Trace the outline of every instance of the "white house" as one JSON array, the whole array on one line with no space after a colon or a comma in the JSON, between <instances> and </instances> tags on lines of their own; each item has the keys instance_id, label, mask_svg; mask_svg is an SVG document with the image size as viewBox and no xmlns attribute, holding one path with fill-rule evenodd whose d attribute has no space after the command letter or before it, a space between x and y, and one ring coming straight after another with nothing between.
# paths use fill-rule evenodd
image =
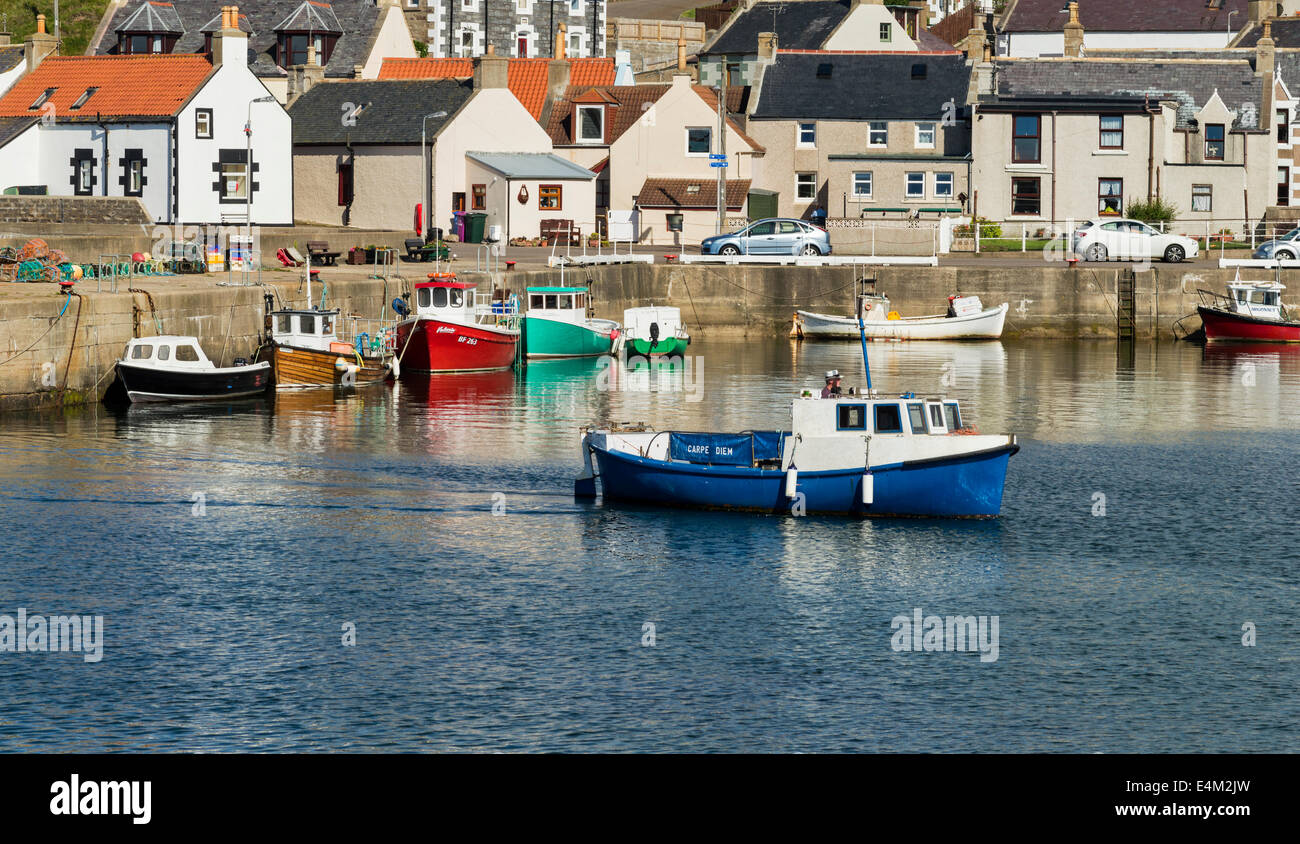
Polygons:
<instances>
[{"instance_id":1,"label":"white house","mask_svg":"<svg viewBox=\"0 0 1300 844\"><path fill-rule=\"evenodd\" d=\"M1159 47L1163 49L1216 49L1225 47L1248 21L1255 18L1267 4L1254 0L1086 0L1077 7L1084 50ZM1069 0L1008 0L999 26L996 51L998 55L1016 57L1059 56L1071 53L1065 41L1065 26L1070 20Z\"/></svg>"},{"instance_id":2,"label":"white house","mask_svg":"<svg viewBox=\"0 0 1300 844\"><path fill-rule=\"evenodd\" d=\"M223 27L213 34L211 58L197 54L49 57L14 84L0 100L0 189L18 186L43 188L48 195L139 197L153 220L164 223L222 224L248 222L265 225L289 225L293 220L290 116L248 67L247 36L234 23L233 14L223 15ZM251 182L247 148L252 143ZM251 123L251 140L244 132Z\"/></svg>"}]
</instances>

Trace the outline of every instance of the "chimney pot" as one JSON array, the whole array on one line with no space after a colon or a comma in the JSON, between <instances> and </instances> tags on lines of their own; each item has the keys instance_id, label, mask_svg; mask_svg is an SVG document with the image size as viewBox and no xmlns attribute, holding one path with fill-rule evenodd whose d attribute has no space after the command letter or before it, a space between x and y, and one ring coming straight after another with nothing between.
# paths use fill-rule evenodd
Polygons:
<instances>
[{"instance_id":1,"label":"chimney pot","mask_svg":"<svg viewBox=\"0 0 1300 844\"><path fill-rule=\"evenodd\" d=\"M38 14L37 19L37 34L46 34L46 18L44 14Z\"/></svg>"},{"instance_id":2,"label":"chimney pot","mask_svg":"<svg viewBox=\"0 0 1300 844\"><path fill-rule=\"evenodd\" d=\"M558 42L555 51L555 57L562 59L566 58L566 26L562 21L558 28L558 34L557 38Z\"/></svg>"},{"instance_id":3,"label":"chimney pot","mask_svg":"<svg viewBox=\"0 0 1300 844\"><path fill-rule=\"evenodd\" d=\"M494 44L488 42L486 49L486 55L495 55L495 49Z\"/></svg>"}]
</instances>

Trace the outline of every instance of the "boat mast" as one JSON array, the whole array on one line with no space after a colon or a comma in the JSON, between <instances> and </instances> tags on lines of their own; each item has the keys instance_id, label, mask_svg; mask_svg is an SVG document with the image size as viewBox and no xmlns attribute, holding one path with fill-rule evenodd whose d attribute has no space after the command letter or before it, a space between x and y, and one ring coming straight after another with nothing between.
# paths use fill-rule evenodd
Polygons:
<instances>
[{"instance_id":1,"label":"boat mast","mask_svg":"<svg viewBox=\"0 0 1300 844\"><path fill-rule=\"evenodd\" d=\"M311 274L310 249L306 257L305 265L307 278L306 280L308 309L312 309L312 295Z\"/></svg>"},{"instance_id":2,"label":"boat mast","mask_svg":"<svg viewBox=\"0 0 1300 844\"><path fill-rule=\"evenodd\" d=\"M861 346L868 394L872 392L872 384L865 332L864 313L866 306L866 296L864 292L864 279L859 279L857 295L857 313L859 325Z\"/></svg>"}]
</instances>

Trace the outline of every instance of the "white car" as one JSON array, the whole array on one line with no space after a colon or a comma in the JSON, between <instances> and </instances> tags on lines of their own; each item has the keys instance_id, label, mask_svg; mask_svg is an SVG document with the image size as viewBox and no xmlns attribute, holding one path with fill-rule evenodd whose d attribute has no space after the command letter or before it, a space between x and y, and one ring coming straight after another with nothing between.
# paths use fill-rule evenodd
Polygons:
<instances>
[{"instance_id":1,"label":"white car","mask_svg":"<svg viewBox=\"0 0 1300 844\"><path fill-rule=\"evenodd\" d=\"M1187 237L1160 232L1143 222L1130 219L1105 219L1088 222L1080 225L1073 234L1073 251L1088 261L1105 261L1111 259L1143 260L1158 259L1173 263L1198 256L1198 241Z\"/></svg>"}]
</instances>

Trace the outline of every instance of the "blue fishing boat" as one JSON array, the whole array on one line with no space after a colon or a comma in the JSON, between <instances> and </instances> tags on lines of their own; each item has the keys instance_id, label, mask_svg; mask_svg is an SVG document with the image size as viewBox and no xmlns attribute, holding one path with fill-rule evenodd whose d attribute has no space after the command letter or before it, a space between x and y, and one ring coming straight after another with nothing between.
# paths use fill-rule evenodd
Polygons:
<instances>
[{"instance_id":1,"label":"blue fishing boat","mask_svg":"<svg viewBox=\"0 0 1300 844\"><path fill-rule=\"evenodd\" d=\"M827 373L827 388L817 396L807 389L792 402L791 430L712 433L649 430L645 427L586 428L581 441L585 469L575 483L576 496L594 497L598 480L605 500L637 501L678 507L743 510L775 513L931 517L998 517L1009 460L1020 448L1013 434L979 434L964 420L959 401L944 396L884 395L871 388L864 333L862 343L868 383L863 391L840 392L838 373Z\"/></svg>"}]
</instances>

